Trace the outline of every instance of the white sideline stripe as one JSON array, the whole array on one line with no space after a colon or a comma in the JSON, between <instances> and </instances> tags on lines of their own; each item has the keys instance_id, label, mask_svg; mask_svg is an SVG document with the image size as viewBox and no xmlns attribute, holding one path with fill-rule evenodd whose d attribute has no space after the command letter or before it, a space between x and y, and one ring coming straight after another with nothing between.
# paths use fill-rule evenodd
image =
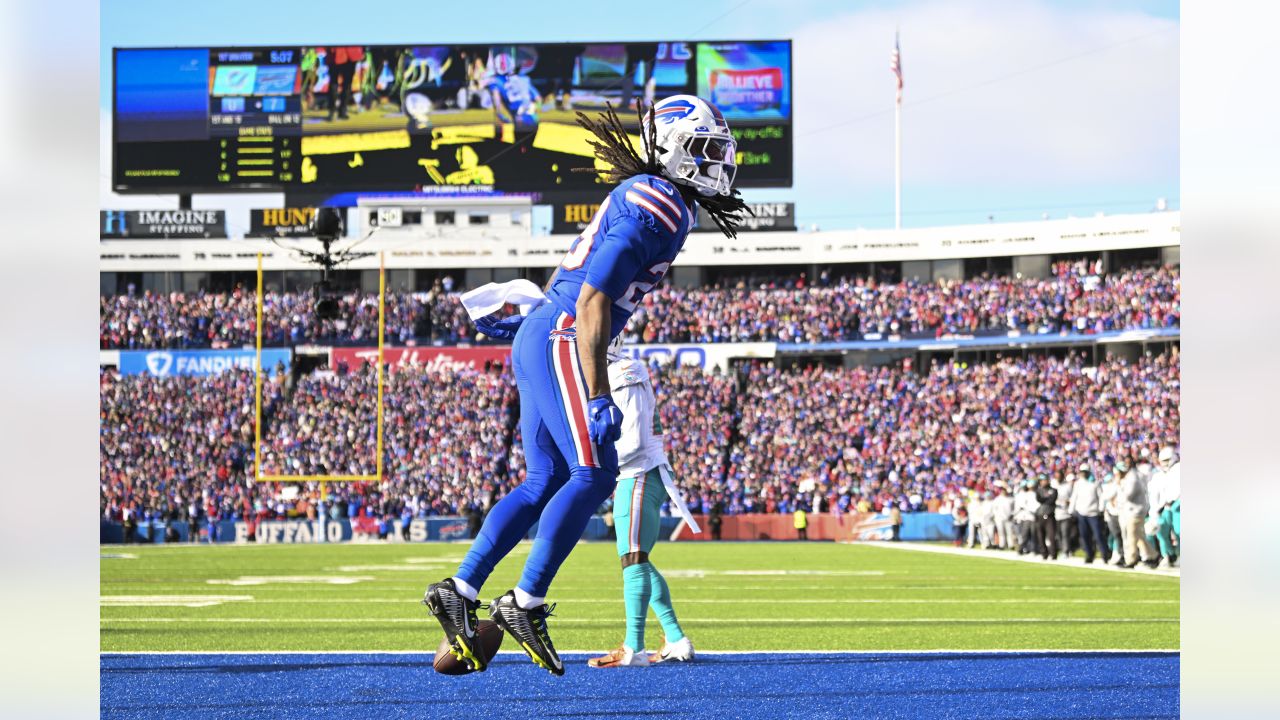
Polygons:
<instances>
[{"instance_id":1,"label":"white sideline stripe","mask_svg":"<svg viewBox=\"0 0 1280 720\"><path fill-rule=\"evenodd\" d=\"M401 572L405 571L418 572L446 567L448 564L443 562L435 563L419 562L415 564L396 565L392 564L352 565L325 568L325 570L335 572Z\"/></svg>"},{"instance_id":2,"label":"white sideline stripe","mask_svg":"<svg viewBox=\"0 0 1280 720\"><path fill-rule=\"evenodd\" d=\"M100 606L105 607L184 607L193 608L217 606L227 602L247 602L255 600L253 596L245 595L106 595L100 597Z\"/></svg>"},{"instance_id":3,"label":"white sideline stripe","mask_svg":"<svg viewBox=\"0 0 1280 720\"><path fill-rule=\"evenodd\" d=\"M927 655L950 654L991 655L1027 654L1180 654L1180 648L1126 649L1067 649L1049 648L1045 649L976 650L972 649L942 649L866 650L775 650L697 651L697 656L770 655ZM137 656L141 655L218 656L244 655L253 656L283 655L432 655L432 651L420 650L283 650L267 651L203 650L191 651L169 650L140 650L136 651L100 651L99 656ZM571 649L558 651L564 655L590 654L602 652L598 649L590 650ZM498 655L524 655L524 651L512 650L499 650Z\"/></svg>"},{"instance_id":4,"label":"white sideline stripe","mask_svg":"<svg viewBox=\"0 0 1280 720\"><path fill-rule=\"evenodd\" d=\"M846 586L824 585L707 585L682 581L671 584L673 589L678 590L682 603L688 594L716 591L745 592L749 591L772 592L783 590L790 592L801 591L822 591L846 595L866 592L927 593L962 591L1036 592L1055 591L1068 591L1084 593L1091 593L1101 590L1120 590L1123 586L1117 585L949 585L923 586L899 585L864 585ZM421 595L425 584L404 584L385 581L370 583L366 586L368 590L389 591L403 590ZM207 583L202 579L165 581L154 585L165 587L178 587L196 585L206 589ZM117 590L126 589L132 590L137 588L137 581L121 581L101 580L100 585L104 588ZM593 602L617 600L622 590L621 583L600 595L584 598ZM1135 593L1157 593L1161 589L1154 586L1148 588L1137 587L1125 589ZM352 603L367 601L357 598L349 598ZM599 588L579 588L588 592Z\"/></svg>"},{"instance_id":5,"label":"white sideline stripe","mask_svg":"<svg viewBox=\"0 0 1280 720\"><path fill-rule=\"evenodd\" d=\"M883 548L956 555L970 557L1032 563L1045 567L1072 568L1126 573L1132 575L1153 575L1180 578L1180 567L1169 569L1153 569L1140 565L1132 570L1102 563L1100 557L1095 563L1085 564L1082 558L1067 555L1056 561L1046 561L1035 555L1020 555L1012 551L993 551L930 545L925 544L884 541L847 541L841 543L848 545L864 545Z\"/></svg>"},{"instance_id":6,"label":"white sideline stripe","mask_svg":"<svg viewBox=\"0 0 1280 720\"><path fill-rule=\"evenodd\" d=\"M1044 598L960 599L852 598L818 599L805 598L786 600L787 604L923 604L927 605L950 604L973 604L978 605L1001 604L1047 604L1051 605L1070 604L1163 605L1177 605L1180 601L1165 599L1062 599ZM255 599L249 596L208 596L208 602L238 600L254 604L381 604L420 605L422 601L414 599L362 598L304 599ZM754 599L733 598L725 599L692 599L680 597L679 604L751 604L760 602ZM575 602L590 603L617 599L611 594L608 598L592 597L553 597L556 602ZM129 596L102 596L102 604L121 605L127 604ZM197 602L203 599L199 596L189 596L184 602Z\"/></svg>"},{"instance_id":7,"label":"white sideline stripe","mask_svg":"<svg viewBox=\"0 0 1280 720\"><path fill-rule=\"evenodd\" d=\"M213 585L246 586L255 586L281 584L351 585L376 579L370 576L241 576L235 579L206 579L204 584Z\"/></svg>"},{"instance_id":8,"label":"white sideline stripe","mask_svg":"<svg viewBox=\"0 0 1280 720\"><path fill-rule=\"evenodd\" d=\"M874 570L834 571L822 570L798 570L776 569L765 569L763 570L734 570L712 571L685 571L673 570L672 573L681 572L701 572L707 574L730 576L822 576L845 577L873 576L877 577L886 575L888 571Z\"/></svg>"},{"instance_id":9,"label":"white sideline stripe","mask_svg":"<svg viewBox=\"0 0 1280 720\"><path fill-rule=\"evenodd\" d=\"M847 623L915 624L1113 624L1134 623L1143 624L1166 623L1180 623L1180 618L960 618L953 619L937 618L897 618L853 617L835 618L829 617L807 618L759 617L686 619L681 622L686 625L764 623L769 622L825 623L836 625ZM224 624L373 624L425 623L427 618L100 618L100 623L201 623ZM617 618L588 619L582 618L556 618L556 624L617 625Z\"/></svg>"},{"instance_id":10,"label":"white sideline stripe","mask_svg":"<svg viewBox=\"0 0 1280 720\"><path fill-rule=\"evenodd\" d=\"M683 584L678 587L682 594L691 592L728 590L737 591L819 590L846 593L869 591L892 591L897 592L975 590L1021 591L1047 591L1052 590L1085 592L1101 589L1122 589L1120 585L1018 585L939 585L935 586L879 585L868 586L796 585L791 584L767 586L749 585L722 585ZM406 589L422 592L424 585L409 585L384 582L375 584L377 590ZM592 600L615 600L622 589L620 584L606 594ZM203 580L193 580L156 583L166 585L203 584ZM117 585L136 586L136 581L104 581L102 585ZM1123 588L1135 592L1157 592L1159 588L1144 589L1140 588Z\"/></svg>"},{"instance_id":11,"label":"white sideline stripe","mask_svg":"<svg viewBox=\"0 0 1280 720\"><path fill-rule=\"evenodd\" d=\"M879 577L887 575L889 571L877 570L858 570L844 571L800 569L775 569L731 570L687 569L675 568L662 570L663 577L682 579L698 579L710 576L745 577L797 577L801 576L812 577Z\"/></svg>"}]
</instances>

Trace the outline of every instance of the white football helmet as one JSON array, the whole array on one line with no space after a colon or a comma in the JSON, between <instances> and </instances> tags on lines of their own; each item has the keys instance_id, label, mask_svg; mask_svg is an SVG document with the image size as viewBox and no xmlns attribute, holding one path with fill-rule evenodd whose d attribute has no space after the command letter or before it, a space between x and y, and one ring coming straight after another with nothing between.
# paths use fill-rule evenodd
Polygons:
<instances>
[{"instance_id":1,"label":"white football helmet","mask_svg":"<svg viewBox=\"0 0 1280 720\"><path fill-rule=\"evenodd\" d=\"M691 186L704 196L730 195L736 172L736 143L721 112L712 104L692 95L675 95L659 101L653 111L656 128L656 142L655 155L667 178L675 182ZM646 111L641 134L644 150L648 152L648 114Z\"/></svg>"},{"instance_id":2,"label":"white football helmet","mask_svg":"<svg viewBox=\"0 0 1280 720\"><path fill-rule=\"evenodd\" d=\"M504 76L513 74L517 71L516 49L511 46L499 46L491 49L490 56L489 70L492 74Z\"/></svg>"},{"instance_id":3,"label":"white football helmet","mask_svg":"<svg viewBox=\"0 0 1280 720\"><path fill-rule=\"evenodd\" d=\"M616 337L613 338L608 346L606 354L609 362L615 362L627 358L623 351L623 334L619 333Z\"/></svg>"}]
</instances>

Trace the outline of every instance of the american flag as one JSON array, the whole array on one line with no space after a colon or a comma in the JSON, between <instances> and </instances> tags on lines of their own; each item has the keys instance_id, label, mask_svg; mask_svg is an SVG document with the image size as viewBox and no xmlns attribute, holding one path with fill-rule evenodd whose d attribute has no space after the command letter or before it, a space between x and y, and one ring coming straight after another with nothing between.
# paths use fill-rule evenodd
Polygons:
<instances>
[{"instance_id":1,"label":"american flag","mask_svg":"<svg viewBox=\"0 0 1280 720\"><path fill-rule=\"evenodd\" d=\"M895 31L895 46L891 58L891 70L896 77L897 87L896 102L900 105L902 100L903 78L900 52L897 33Z\"/></svg>"}]
</instances>

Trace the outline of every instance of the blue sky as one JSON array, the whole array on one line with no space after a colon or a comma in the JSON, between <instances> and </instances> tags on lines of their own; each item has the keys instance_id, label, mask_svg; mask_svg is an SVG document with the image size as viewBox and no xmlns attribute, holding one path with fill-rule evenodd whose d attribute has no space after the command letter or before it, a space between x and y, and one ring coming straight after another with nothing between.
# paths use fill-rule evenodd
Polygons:
<instances>
[{"instance_id":1,"label":"blue sky","mask_svg":"<svg viewBox=\"0 0 1280 720\"><path fill-rule=\"evenodd\" d=\"M1149 211L1161 196L1178 208L1178 3L1153 1L937 0L914 2L825 2L818 0L736 0L648 5L643 11L620 14L621 4L545 0L517 3L355 3L339 0L179 3L148 0L101 0L101 96L104 130L109 126L111 48L117 46L250 45L356 42L366 43L789 38L794 40L795 187L745 192L749 200L794 200L800 223L826 229L893 226L893 79L888 66L895 28L900 29L905 83L903 119L903 210L905 227L1004 221ZM104 207L170 206L170 200L113 197L105 174L100 185ZM262 206L262 196L224 196L197 200L199 206ZM104 168L109 168L109 148L103 148Z\"/></svg>"}]
</instances>

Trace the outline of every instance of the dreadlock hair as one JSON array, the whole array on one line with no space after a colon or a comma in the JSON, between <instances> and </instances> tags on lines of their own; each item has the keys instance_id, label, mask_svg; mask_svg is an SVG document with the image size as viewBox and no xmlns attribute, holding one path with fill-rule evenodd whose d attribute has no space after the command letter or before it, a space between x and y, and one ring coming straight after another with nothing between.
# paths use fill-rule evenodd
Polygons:
<instances>
[{"instance_id":1,"label":"dreadlock hair","mask_svg":"<svg viewBox=\"0 0 1280 720\"><path fill-rule=\"evenodd\" d=\"M591 133L595 139L588 140L598 160L608 164L608 168L573 168L574 172L598 173L606 182L618 183L636 175L647 174L663 176L665 170L656 157L656 127L654 105L648 108L648 123L644 123L644 111L638 109L637 115L642 131L647 133L645 145L647 150L643 158L637 153L611 104L606 103L606 112L597 119L590 118L581 111L576 112L578 124ZM728 195L704 196L683 183L673 183L680 191L687 205L697 204L708 214L726 237L736 238L742 211L751 212L742 200L739 191L735 189Z\"/></svg>"}]
</instances>

